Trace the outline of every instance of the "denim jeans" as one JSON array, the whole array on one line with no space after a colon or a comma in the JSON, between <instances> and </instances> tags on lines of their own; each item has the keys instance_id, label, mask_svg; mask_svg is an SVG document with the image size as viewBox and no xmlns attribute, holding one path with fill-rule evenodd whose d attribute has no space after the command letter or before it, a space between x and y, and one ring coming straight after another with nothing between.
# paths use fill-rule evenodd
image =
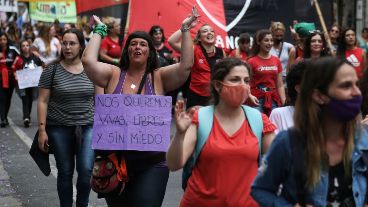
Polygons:
<instances>
[{"instance_id":1,"label":"denim jeans","mask_svg":"<svg viewBox=\"0 0 368 207\"><path fill-rule=\"evenodd\" d=\"M73 200L73 185L72 181L75 164L76 162L76 170L78 174L76 189L77 189L77 195L76 206L88 206L89 196L91 188L90 185L90 179L92 171L94 159L94 150L92 150L92 126L81 126L81 137L80 141L76 137L76 126L52 126L48 125L47 130L50 147L54 154L58 171L57 184L57 189L61 207L72 207Z\"/></svg>"},{"instance_id":2,"label":"denim jeans","mask_svg":"<svg viewBox=\"0 0 368 207\"><path fill-rule=\"evenodd\" d=\"M162 204L165 195L166 187L169 176L169 171L167 167L157 166L153 166L145 170L130 177L122 194L118 196L111 196L105 198L107 203L109 207L119 207L123 206L136 207L160 207Z\"/></svg>"},{"instance_id":3,"label":"denim jeans","mask_svg":"<svg viewBox=\"0 0 368 207\"><path fill-rule=\"evenodd\" d=\"M252 108L254 108L258 110L262 113L265 113L265 111L263 107L265 99L264 98L260 98L258 99L259 101L259 105ZM277 103L274 101L272 101L272 110L278 107Z\"/></svg>"}]
</instances>

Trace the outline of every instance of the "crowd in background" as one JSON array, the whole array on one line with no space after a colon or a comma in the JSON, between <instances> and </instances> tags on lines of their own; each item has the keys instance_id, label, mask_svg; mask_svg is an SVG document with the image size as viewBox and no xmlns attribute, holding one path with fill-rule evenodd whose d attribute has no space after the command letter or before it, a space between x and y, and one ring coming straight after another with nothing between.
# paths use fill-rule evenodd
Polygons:
<instances>
[{"instance_id":1,"label":"crowd in background","mask_svg":"<svg viewBox=\"0 0 368 207\"><path fill-rule=\"evenodd\" d=\"M333 117L323 105L328 102L325 96L334 100L335 92L352 86L352 100L359 96L363 99L343 106L350 107L359 101L360 121L368 114L368 74L367 70L368 28L364 28L358 36L353 28L344 28L334 23L326 35L312 23L297 22L289 28L281 22L271 22L268 27L257 31L254 35L240 30L236 49L225 49L216 46L216 33L210 24L201 25L192 41L188 33L197 17L194 12L183 24L181 29L166 38L163 27L154 24L147 32L133 32L123 44L119 19L105 17L100 20L106 27L106 36L92 32L93 27L87 24L79 25L58 22L48 23L25 24L19 29L14 21L0 26L0 127L4 128L9 124L8 117L13 92L18 93L23 105L23 125L28 128L31 123L32 102L38 98L39 147L48 152L48 135L54 147L58 170L58 189L61 206L68 206L72 204L70 184L74 167L73 153L77 154L78 183L77 206L88 206L89 182L94 156L90 143L93 118L93 95L99 93L136 93L168 95L173 97L174 112L177 130L167 156L167 163L162 153L125 154L127 161L140 159L144 161L150 156L162 157L152 165L143 166L144 170L137 169L127 188L131 194L123 194L118 197L105 196L109 206L117 206L121 203L139 202L136 198L145 197L134 188L155 181L154 173L163 181L157 185L156 200L152 201L161 204L168 177L167 165L171 171L180 169L195 151L197 136L196 131L200 122L198 108L214 104L214 125L209 140L200 156L180 206L218 206L228 196L233 196L225 206L272 206L272 200L282 205L286 203L319 205L312 192L301 199L293 192L295 183L284 183L276 179L268 169L261 169L257 176L259 153L266 153L269 148L272 155L289 150L279 144L271 147L275 132L280 132L296 125L297 132L315 139L322 139L330 145L329 137L332 133L312 123L320 121L328 127L342 129L343 133L336 135L344 137L345 147L333 164L327 165L332 168L343 163L331 172L339 181L354 185L343 189L333 185L323 188L328 194L324 206L343 201L331 193L334 189L343 197L352 200L356 184L351 180L342 178L351 165L349 153L354 151L353 143L354 117L342 121L337 117ZM322 169L315 162L327 151L319 141L306 139L302 142L309 147L320 147L322 152L316 157L310 154L321 152L308 147L306 154L311 157L306 164L312 168L305 175L309 189L321 185L318 172ZM39 67L43 69L39 87L18 89L16 70L31 70ZM265 142L259 149L256 140L258 136L252 126L236 132L248 120L247 113L262 113L259 117L262 127L260 133ZM82 151L64 153L76 142L59 143L57 137L70 137L77 131L85 142L81 147ZM275 168L275 163L290 158L290 152L277 156L266 155L265 161ZM327 72L304 72L316 85L308 84L308 80L302 80L303 71L311 66ZM219 141L227 150L221 149L214 140L220 137L233 140L231 144ZM242 159L232 159L234 154L224 155L233 149L236 155L246 158L246 165L241 168ZM225 168L233 176L228 183L222 183ZM83 114L83 118L69 116L71 106L76 114ZM289 29L293 40L287 43L284 36ZM350 82L341 84L343 69ZM216 156L222 156L221 162L208 163ZM208 169L219 173L214 176L206 176ZM140 61L150 65L138 71ZM242 143L244 136L254 140L250 143ZM147 51L150 55L143 62L140 58ZM314 99L321 107L317 109L309 99ZM233 191L234 186L243 183L243 188ZM308 113L309 120L303 120L302 113ZM131 54L129 48L134 48L139 54ZM311 91L320 90L319 94L310 96ZM321 132L316 134L308 132L312 128ZM125 78L132 84L124 88ZM186 101L176 100L182 93ZM277 169L273 169L281 179L283 175ZM141 178L149 179L142 184L138 182ZM284 139L279 138L277 143L284 144ZM241 104L247 105L242 114ZM284 196L285 200L277 200L279 195ZM305 94L297 101L298 97L304 90ZM144 80L142 87L134 88ZM206 193L208 189L217 189L213 192ZM250 151L244 154L241 147ZM183 157L177 154L184 149ZM307 130L302 124L312 127ZM89 45L89 41L100 46ZM365 145L357 141L357 146ZM80 85L86 89L81 92ZM325 82L317 78L326 78ZM257 175L256 183L252 182ZM217 198L210 201L211 196ZM175 76L174 71L181 75ZM232 137L226 130L231 131ZM184 138L189 141L183 143Z\"/></svg>"}]
</instances>

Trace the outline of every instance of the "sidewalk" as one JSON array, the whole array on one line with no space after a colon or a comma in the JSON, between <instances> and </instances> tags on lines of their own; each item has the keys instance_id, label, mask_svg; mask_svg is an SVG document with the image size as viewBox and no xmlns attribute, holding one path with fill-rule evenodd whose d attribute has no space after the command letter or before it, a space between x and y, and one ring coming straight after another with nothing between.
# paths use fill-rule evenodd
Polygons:
<instances>
[{"instance_id":1,"label":"sidewalk","mask_svg":"<svg viewBox=\"0 0 368 207\"><path fill-rule=\"evenodd\" d=\"M15 197L15 192L10 183L10 179L7 172L4 169L2 161L0 159L0 206L5 207L21 207L23 206L21 202L16 198Z\"/></svg>"}]
</instances>

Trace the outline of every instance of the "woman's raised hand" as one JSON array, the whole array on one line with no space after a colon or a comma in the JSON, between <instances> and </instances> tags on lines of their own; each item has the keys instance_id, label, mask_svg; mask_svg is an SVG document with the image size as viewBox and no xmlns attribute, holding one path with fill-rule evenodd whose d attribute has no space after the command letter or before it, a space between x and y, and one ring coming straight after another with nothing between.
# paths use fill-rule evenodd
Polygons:
<instances>
[{"instance_id":1,"label":"woman's raised hand","mask_svg":"<svg viewBox=\"0 0 368 207\"><path fill-rule=\"evenodd\" d=\"M192 122L192 118L194 113L196 109L194 107L192 108L188 111L184 111L184 102L183 100L179 100L176 102L175 109L175 113L176 129L178 133L185 133L187 129L188 129Z\"/></svg>"},{"instance_id":2,"label":"woman's raised hand","mask_svg":"<svg viewBox=\"0 0 368 207\"><path fill-rule=\"evenodd\" d=\"M182 29L187 30L191 29L192 28L196 25L197 22L196 21L199 16L198 12L196 7L194 6L192 9L192 13L185 19L184 20L182 23Z\"/></svg>"},{"instance_id":3,"label":"woman's raised hand","mask_svg":"<svg viewBox=\"0 0 368 207\"><path fill-rule=\"evenodd\" d=\"M98 16L94 15L93 14L94 24L97 25L103 24L103 23Z\"/></svg>"}]
</instances>

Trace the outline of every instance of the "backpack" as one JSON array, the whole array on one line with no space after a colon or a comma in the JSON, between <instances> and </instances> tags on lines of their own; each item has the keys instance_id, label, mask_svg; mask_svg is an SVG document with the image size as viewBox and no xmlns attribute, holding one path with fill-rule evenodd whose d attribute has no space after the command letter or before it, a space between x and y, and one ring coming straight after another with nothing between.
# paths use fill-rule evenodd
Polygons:
<instances>
[{"instance_id":1,"label":"backpack","mask_svg":"<svg viewBox=\"0 0 368 207\"><path fill-rule=\"evenodd\" d=\"M182 188L185 190L188 180L191 175L193 167L194 167L202 149L211 131L213 122L214 110L214 105L204 107L200 108L198 112L198 125L196 146L192 155L187 161L183 168L182 179ZM259 148L259 155L258 160L260 164L261 161L261 152L263 124L261 113L256 109L252 108L248 106L242 105L243 110L250 126L253 132L256 136L258 140Z\"/></svg>"}]
</instances>

